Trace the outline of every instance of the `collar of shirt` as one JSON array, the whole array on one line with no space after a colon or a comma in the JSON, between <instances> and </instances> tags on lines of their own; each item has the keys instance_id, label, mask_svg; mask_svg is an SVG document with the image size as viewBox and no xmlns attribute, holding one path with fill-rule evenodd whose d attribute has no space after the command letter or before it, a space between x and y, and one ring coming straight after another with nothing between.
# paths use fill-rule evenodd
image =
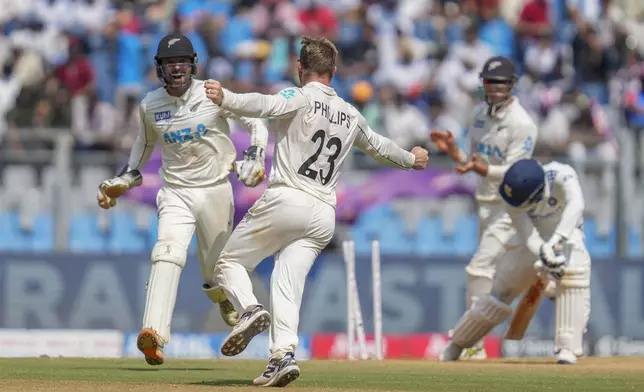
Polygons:
<instances>
[{"instance_id":1,"label":"collar of shirt","mask_svg":"<svg viewBox=\"0 0 644 392\"><path fill-rule=\"evenodd\" d=\"M511 107L517 104L517 99L514 95L510 98L510 102L500 109L494 113L493 117L499 120L503 120L507 115L509 112Z\"/></svg>"},{"instance_id":2,"label":"collar of shirt","mask_svg":"<svg viewBox=\"0 0 644 392\"><path fill-rule=\"evenodd\" d=\"M310 86L315 87L321 90L328 95L337 95L335 91L332 87L325 85L319 82L310 82L305 86Z\"/></svg>"},{"instance_id":3,"label":"collar of shirt","mask_svg":"<svg viewBox=\"0 0 644 392\"><path fill-rule=\"evenodd\" d=\"M178 97L173 96L169 94L168 93L166 89L165 91L166 95L172 100L176 102L179 105L184 105L188 102L193 91L199 83L196 79L192 79L191 82L190 86L182 96Z\"/></svg>"}]
</instances>

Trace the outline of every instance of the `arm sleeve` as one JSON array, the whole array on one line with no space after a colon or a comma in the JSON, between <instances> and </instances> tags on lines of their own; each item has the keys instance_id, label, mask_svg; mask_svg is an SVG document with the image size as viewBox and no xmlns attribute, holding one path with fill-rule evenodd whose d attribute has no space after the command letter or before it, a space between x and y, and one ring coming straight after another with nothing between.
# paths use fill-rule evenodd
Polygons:
<instances>
[{"instance_id":1,"label":"arm sleeve","mask_svg":"<svg viewBox=\"0 0 644 392\"><path fill-rule=\"evenodd\" d=\"M515 136L513 136L509 144L504 162L502 165L489 165L487 177L496 180L502 180L505 173L509 168L513 164L519 160L529 158L532 156L534 150L537 132L536 126L533 124L522 124L517 127Z\"/></svg>"},{"instance_id":2,"label":"arm sleeve","mask_svg":"<svg viewBox=\"0 0 644 392\"><path fill-rule=\"evenodd\" d=\"M257 93L236 94L224 88L224 97L220 107L241 116L259 118L276 118L280 119L289 118L295 116L296 112L307 105L307 99L300 89L296 88L287 88L274 95L268 95Z\"/></svg>"},{"instance_id":3,"label":"arm sleeve","mask_svg":"<svg viewBox=\"0 0 644 392\"><path fill-rule=\"evenodd\" d=\"M581 186L575 173L570 172L559 176L555 180L554 185L562 188L564 192L566 204L561 216L560 221L555 230L554 236L558 239L569 239L573 231L578 225L583 215L585 205Z\"/></svg>"},{"instance_id":4,"label":"arm sleeve","mask_svg":"<svg viewBox=\"0 0 644 392\"><path fill-rule=\"evenodd\" d=\"M415 161L415 156L411 153L401 148L388 138L378 134L371 129L362 115L359 115L357 127L357 133L354 145L363 151L377 161L384 163L390 166L407 170L411 169Z\"/></svg>"},{"instance_id":5,"label":"arm sleeve","mask_svg":"<svg viewBox=\"0 0 644 392\"><path fill-rule=\"evenodd\" d=\"M513 224L517 231L517 233L523 242L537 258L539 256L541 246L545 243L536 229L533 224L532 221L525 211L513 207L507 206L506 207Z\"/></svg>"},{"instance_id":6,"label":"arm sleeve","mask_svg":"<svg viewBox=\"0 0 644 392\"><path fill-rule=\"evenodd\" d=\"M256 118L251 118L240 116L231 112L226 110L222 110L222 115L227 118L231 119L235 121L241 125L250 133L251 137L251 146L261 147L265 149L267 144L268 134L268 130L264 123L260 119Z\"/></svg>"},{"instance_id":7,"label":"arm sleeve","mask_svg":"<svg viewBox=\"0 0 644 392\"><path fill-rule=\"evenodd\" d=\"M139 132L135 140L131 150L128 162L128 170L139 170L143 168L148 161L153 151L157 139L157 135L154 129L150 127L146 120L145 112L142 105L139 106L139 113L140 121Z\"/></svg>"}]
</instances>

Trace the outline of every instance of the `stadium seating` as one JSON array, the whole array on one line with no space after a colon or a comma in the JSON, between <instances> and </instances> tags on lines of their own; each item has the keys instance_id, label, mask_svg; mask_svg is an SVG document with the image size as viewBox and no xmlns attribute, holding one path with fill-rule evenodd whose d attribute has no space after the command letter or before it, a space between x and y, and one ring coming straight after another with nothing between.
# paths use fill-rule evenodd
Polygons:
<instances>
[{"instance_id":1,"label":"stadium seating","mask_svg":"<svg viewBox=\"0 0 644 392\"><path fill-rule=\"evenodd\" d=\"M379 239L382 255L402 255L411 253L427 257L453 255L469 257L477 248L477 218L466 207L462 198L456 197L420 208L402 205L394 206L388 203L376 205L367 209L360 215L351 229L358 253L370 254L372 240ZM75 252L148 253L156 242L158 225L156 213L153 208L121 203L118 208L108 213L96 209L95 200L96 184L109 175L109 169L88 167L80 170L71 195L68 240L68 250ZM55 175L53 167L44 167L40 174L30 166L13 165L2 170L0 192L0 251L52 252L55 248L54 240L55 236L54 218L51 212ZM616 230L612 229L607 236L598 235L596 219L587 216L584 227L588 249L593 257L611 257L617 253ZM641 257L644 253L640 233L632 227L629 233L628 256ZM25 196L34 192L40 193L35 199L43 201L34 207L28 205L33 202ZM193 238L188 252L196 253L196 238Z\"/></svg>"}]
</instances>

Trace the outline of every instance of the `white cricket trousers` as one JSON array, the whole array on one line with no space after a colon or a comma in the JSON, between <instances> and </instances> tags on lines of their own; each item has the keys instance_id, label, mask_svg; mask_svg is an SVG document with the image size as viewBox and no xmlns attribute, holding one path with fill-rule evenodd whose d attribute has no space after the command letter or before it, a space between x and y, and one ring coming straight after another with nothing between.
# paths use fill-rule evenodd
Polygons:
<instances>
[{"instance_id":1,"label":"white cricket trousers","mask_svg":"<svg viewBox=\"0 0 644 392\"><path fill-rule=\"evenodd\" d=\"M170 325L174 309L180 276L187 259L187 252L193 236L197 232L197 255L205 283L213 286L212 271L214 267L214 261L209 264L208 254L218 255L231 234L234 210L234 202L231 184L226 180L214 186L197 188L177 188L164 186L157 193L158 219L158 240L152 252L152 264L147 291L143 327L153 329L166 344L170 342Z\"/></svg>"},{"instance_id":2,"label":"white cricket trousers","mask_svg":"<svg viewBox=\"0 0 644 392\"><path fill-rule=\"evenodd\" d=\"M187 251L194 234L196 234L197 246L197 255L205 283L212 283L212 270L214 266L214 261L208 264L211 251L217 254L222 250L232 231L234 212L234 201L232 187L229 181L225 180L221 183L212 187L198 188L178 188L162 187L157 194L158 218L158 243L171 242L180 243Z\"/></svg>"},{"instance_id":3,"label":"white cricket trousers","mask_svg":"<svg viewBox=\"0 0 644 392\"><path fill-rule=\"evenodd\" d=\"M244 218L235 229L220 255L215 270L215 283L223 289L240 314L249 306L259 304L254 294L249 274L260 262L271 255L275 255L275 263L270 282L270 312L272 316L272 323L269 331L270 339L270 351L273 356L296 350L298 343L298 335L299 313L307 275L316 258L331 240L335 230L335 208L311 195L300 190L284 186L275 186L268 189L246 214Z\"/></svg>"},{"instance_id":4,"label":"white cricket trousers","mask_svg":"<svg viewBox=\"0 0 644 392\"><path fill-rule=\"evenodd\" d=\"M515 232L510 219L502 202L496 203L480 203L478 206L478 248L466 268L466 272L471 276L481 277L493 280L497 262L505 251L505 247L513 236Z\"/></svg>"}]
</instances>

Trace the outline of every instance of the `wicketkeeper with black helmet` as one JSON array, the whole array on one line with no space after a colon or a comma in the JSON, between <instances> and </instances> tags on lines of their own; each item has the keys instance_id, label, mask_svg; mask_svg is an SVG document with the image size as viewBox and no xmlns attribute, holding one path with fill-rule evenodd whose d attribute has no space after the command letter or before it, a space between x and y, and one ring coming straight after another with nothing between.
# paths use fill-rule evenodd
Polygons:
<instances>
[{"instance_id":1,"label":"wicketkeeper with black helmet","mask_svg":"<svg viewBox=\"0 0 644 392\"><path fill-rule=\"evenodd\" d=\"M209 259L208 255L220 252L232 232L234 205L232 187L228 180L228 173L234 169L243 183L248 186L256 186L265 178L265 149L268 133L262 121L238 116L212 103L206 96L203 81L195 79L197 56L189 39L181 34L170 34L161 39L154 59L158 77L164 86L147 94L140 104L140 130L131 151L128 164L119 175L100 184L97 198L100 208L108 209L115 206L117 199L131 188L141 185L143 180L139 170L147 163L157 141L162 143L162 166L160 173L164 183L157 196L158 218L158 240L152 251L152 265L148 283L143 328L138 338L138 347L150 365L161 365L164 361L162 347L170 341L170 328L180 276L186 261L188 248L195 231L197 238L197 253L204 281L203 290L212 301L219 304L222 315L227 324L234 326L237 320L236 311L221 289L215 286L212 272L217 258ZM236 150L230 138L228 119L236 120L251 133L251 143L243 161L235 162Z\"/></svg>"},{"instance_id":2,"label":"wicketkeeper with black helmet","mask_svg":"<svg viewBox=\"0 0 644 392\"><path fill-rule=\"evenodd\" d=\"M542 166L534 159L521 159L509 168L497 190L517 232L522 246L508 250L499 261L490 294L482 296L462 317L453 330L451 340L441 355L441 360L457 360L465 349L470 347L507 319L512 312L511 303L532 284L536 276L555 282L556 306L555 331L555 349L557 364L574 364L583 353L583 337L590 314L590 289L591 261L584 242L583 222L584 200L577 174L572 167L558 162L552 162Z\"/></svg>"},{"instance_id":3,"label":"wicketkeeper with black helmet","mask_svg":"<svg viewBox=\"0 0 644 392\"><path fill-rule=\"evenodd\" d=\"M520 159L532 157L537 135L537 126L512 92L517 79L516 68L510 59L498 55L487 60L480 74L482 81L485 100L476 110L470 127L468 131L470 155L458 147L454 138L449 131L432 131L431 138L441 151L445 152L459 165L457 169L460 173L475 172L484 177L476 192L476 198L478 206L479 232L478 248L466 269L467 277L466 308L470 308L478 298L489 293L495 271L495 263L505 251L506 247L516 245L515 232L498 193L498 187L508 167ZM463 358L484 359L486 354L481 341L463 353Z\"/></svg>"}]
</instances>

